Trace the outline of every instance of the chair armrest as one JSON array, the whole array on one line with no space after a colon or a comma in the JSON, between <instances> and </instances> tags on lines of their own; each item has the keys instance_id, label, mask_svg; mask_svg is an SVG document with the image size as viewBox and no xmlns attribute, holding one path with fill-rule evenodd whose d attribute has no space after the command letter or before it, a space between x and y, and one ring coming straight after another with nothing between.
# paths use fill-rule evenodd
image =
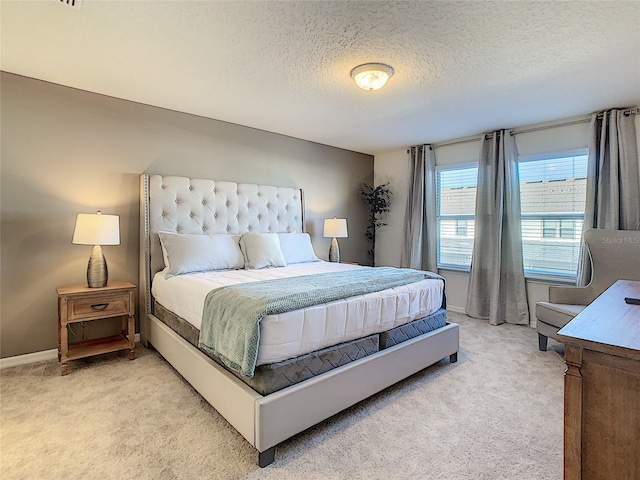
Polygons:
<instances>
[{"instance_id":1,"label":"chair armrest","mask_svg":"<svg viewBox=\"0 0 640 480\"><path fill-rule=\"evenodd\" d=\"M572 287L550 286L549 289L549 299L550 303L576 305L587 305L593 301L593 289L588 286L584 287Z\"/></svg>"}]
</instances>

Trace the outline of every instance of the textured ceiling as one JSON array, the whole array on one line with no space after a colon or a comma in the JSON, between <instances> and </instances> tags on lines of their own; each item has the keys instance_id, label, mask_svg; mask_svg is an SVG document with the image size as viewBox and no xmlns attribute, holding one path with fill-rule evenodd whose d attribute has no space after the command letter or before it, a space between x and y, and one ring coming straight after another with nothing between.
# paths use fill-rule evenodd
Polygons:
<instances>
[{"instance_id":1,"label":"textured ceiling","mask_svg":"<svg viewBox=\"0 0 640 480\"><path fill-rule=\"evenodd\" d=\"M1 1L1 70L120 98L240 124L370 154L398 150L412 144L441 141L503 127L513 127L585 114L599 109L640 104L640 1L519 2L277 1L111 1L83 0L79 11L54 1ZM396 73L382 90L368 93L357 88L348 74L354 66L370 61L392 64Z\"/></svg>"}]
</instances>

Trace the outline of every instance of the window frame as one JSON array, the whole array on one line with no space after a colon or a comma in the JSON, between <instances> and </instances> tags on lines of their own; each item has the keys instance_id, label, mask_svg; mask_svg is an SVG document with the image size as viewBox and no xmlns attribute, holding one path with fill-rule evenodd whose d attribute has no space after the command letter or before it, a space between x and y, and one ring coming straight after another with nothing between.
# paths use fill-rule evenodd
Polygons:
<instances>
[{"instance_id":1,"label":"window frame","mask_svg":"<svg viewBox=\"0 0 640 480\"><path fill-rule=\"evenodd\" d=\"M471 162L457 163L450 164L436 165L435 169L436 177L436 221L437 237L436 241L437 255L437 266L438 270L470 273L470 266L459 264L440 263L440 248L441 244L440 237L440 223L441 219L440 210L440 199L438 193L438 175L441 171L450 170L459 170L473 168L478 168L480 162L475 161ZM446 219L456 221L464 220L467 224L468 231L468 221L471 220L475 222L475 202L474 204L474 215L448 215ZM477 176L476 178L476 190L477 188Z\"/></svg>"},{"instance_id":2,"label":"window frame","mask_svg":"<svg viewBox=\"0 0 640 480\"><path fill-rule=\"evenodd\" d=\"M437 182L439 172L446 170L459 170L469 168L479 168L479 161L472 162L449 163L441 165L436 165L436 196L437 262L438 270L470 273L470 266L455 264L440 263L440 249L441 245L440 234L440 223L442 219L440 212L440 200ZM562 238L562 220L567 219L573 221L575 234L580 236L581 242L583 232L578 229L577 222L584 221L584 213L535 215L531 214L523 216L521 211L521 219L532 220L536 219L557 221L555 232L559 236L554 238ZM581 156L588 156L588 147L579 149L565 150L547 152L543 154L518 155L518 166L524 163L532 161L538 161ZM563 284L574 284L576 279L576 274L554 273L544 272L526 268L524 274L526 280L539 281L546 283ZM475 204L474 207L474 215L448 215L447 220L475 220Z\"/></svg>"},{"instance_id":3,"label":"window frame","mask_svg":"<svg viewBox=\"0 0 640 480\"><path fill-rule=\"evenodd\" d=\"M571 220L574 225L573 229L575 234L579 234L579 240L581 243L583 231L577 228L577 224L580 220L584 223L585 213L541 214L527 214L523 215L521 209L521 220L554 220L556 222L554 237L542 237L546 238L565 239L561 236L562 228L562 220ZM588 156L588 148L565 150L548 152L543 154L534 154L518 156L518 165L519 169L523 163L573 157ZM526 280L541 281L550 283L569 284L575 284L577 273L571 274L560 272L550 273L532 269L525 269L524 274Z\"/></svg>"}]
</instances>

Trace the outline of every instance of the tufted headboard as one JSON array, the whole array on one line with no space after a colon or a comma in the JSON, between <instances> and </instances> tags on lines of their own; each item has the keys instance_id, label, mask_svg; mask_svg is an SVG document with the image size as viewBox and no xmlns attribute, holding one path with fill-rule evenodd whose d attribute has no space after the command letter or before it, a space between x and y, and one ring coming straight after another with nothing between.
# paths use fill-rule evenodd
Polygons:
<instances>
[{"instance_id":1,"label":"tufted headboard","mask_svg":"<svg viewBox=\"0 0 640 480\"><path fill-rule=\"evenodd\" d=\"M151 281L154 275L164 267L158 232L163 231L190 234L242 234L247 232L266 233L302 232L304 224L304 201L302 191L293 188L268 186L183 177L142 174L140 180L140 283L139 287L140 297L141 339L146 342L145 333L146 315L152 312Z\"/></svg>"}]
</instances>

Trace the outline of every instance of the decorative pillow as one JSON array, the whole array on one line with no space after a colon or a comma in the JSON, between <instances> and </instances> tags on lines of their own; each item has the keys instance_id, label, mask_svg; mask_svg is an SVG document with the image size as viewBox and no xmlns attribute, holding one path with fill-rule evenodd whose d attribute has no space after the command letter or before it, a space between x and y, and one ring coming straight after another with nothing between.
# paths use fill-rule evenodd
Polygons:
<instances>
[{"instance_id":1,"label":"decorative pillow","mask_svg":"<svg viewBox=\"0 0 640 480\"><path fill-rule=\"evenodd\" d=\"M166 273L166 277L195 272L231 269L242 269L244 265L244 260L238 244L239 236L223 234L213 235L181 234L166 232L158 232L165 259L165 265L168 269Z\"/></svg>"},{"instance_id":2,"label":"decorative pillow","mask_svg":"<svg viewBox=\"0 0 640 480\"><path fill-rule=\"evenodd\" d=\"M278 234L281 248L286 263L289 264L313 262L319 261L312 247L310 236L308 233L281 233L283 234Z\"/></svg>"},{"instance_id":3,"label":"decorative pillow","mask_svg":"<svg viewBox=\"0 0 640 480\"><path fill-rule=\"evenodd\" d=\"M287 265L282 252L278 235L274 233L244 233L240 239L240 247L244 256L244 265L245 269L259 269L267 267L281 267Z\"/></svg>"}]
</instances>

